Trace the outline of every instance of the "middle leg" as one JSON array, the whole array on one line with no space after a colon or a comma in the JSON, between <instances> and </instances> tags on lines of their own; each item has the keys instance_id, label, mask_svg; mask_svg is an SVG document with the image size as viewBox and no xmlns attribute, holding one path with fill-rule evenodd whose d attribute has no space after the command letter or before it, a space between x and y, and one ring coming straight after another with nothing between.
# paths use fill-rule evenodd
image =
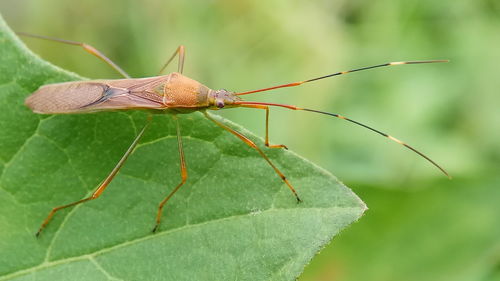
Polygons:
<instances>
[{"instance_id":1,"label":"middle leg","mask_svg":"<svg viewBox=\"0 0 500 281\"><path fill-rule=\"evenodd\" d=\"M174 58L178 53L179 57L178 68L178 72L182 74L183 72L184 61L185 55L185 47L182 45L180 45L169 59L163 66L159 72L158 75L160 75Z\"/></svg>"},{"instance_id":2,"label":"middle leg","mask_svg":"<svg viewBox=\"0 0 500 281\"><path fill-rule=\"evenodd\" d=\"M186 181L188 177L187 168L184 155L182 140L178 118L176 115L173 115L176 122L178 147L180 159L181 178L181 182L171 191L169 195L162 200L159 205L156 218L156 224L152 231L153 232L157 231L161 221L162 212L164 207L167 202L180 188Z\"/></svg>"}]
</instances>

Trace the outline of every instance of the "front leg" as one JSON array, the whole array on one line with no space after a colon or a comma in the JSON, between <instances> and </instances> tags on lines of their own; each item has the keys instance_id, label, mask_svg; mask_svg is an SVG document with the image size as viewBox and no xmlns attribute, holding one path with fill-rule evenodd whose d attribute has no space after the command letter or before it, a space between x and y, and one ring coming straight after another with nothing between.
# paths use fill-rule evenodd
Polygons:
<instances>
[{"instance_id":1,"label":"front leg","mask_svg":"<svg viewBox=\"0 0 500 281\"><path fill-rule=\"evenodd\" d=\"M268 106L264 105L255 105L251 104L253 105L242 105L242 107L244 107L262 109L266 110L265 132L265 146L271 148L283 148L288 149L286 145L281 144L277 145L273 145L269 144L269 113L270 111Z\"/></svg>"}]
</instances>

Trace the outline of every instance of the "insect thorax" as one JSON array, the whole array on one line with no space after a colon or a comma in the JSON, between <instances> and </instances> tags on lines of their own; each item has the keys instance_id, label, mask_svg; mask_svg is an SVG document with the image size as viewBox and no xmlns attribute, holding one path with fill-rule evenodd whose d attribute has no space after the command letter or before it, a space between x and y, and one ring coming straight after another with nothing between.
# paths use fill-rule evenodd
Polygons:
<instances>
[{"instance_id":1,"label":"insect thorax","mask_svg":"<svg viewBox=\"0 0 500 281\"><path fill-rule=\"evenodd\" d=\"M164 84L163 91L163 103L170 108L181 107L187 107L192 108L205 107L209 106L208 96L211 90L209 88L202 84L179 73L171 73L168 81Z\"/></svg>"}]
</instances>

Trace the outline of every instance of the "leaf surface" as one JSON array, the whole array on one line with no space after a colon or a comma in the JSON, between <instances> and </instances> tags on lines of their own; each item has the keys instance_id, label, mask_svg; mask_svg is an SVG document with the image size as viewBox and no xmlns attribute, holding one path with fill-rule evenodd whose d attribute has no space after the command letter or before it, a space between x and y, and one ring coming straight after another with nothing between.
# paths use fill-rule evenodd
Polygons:
<instances>
[{"instance_id":1,"label":"leaf surface","mask_svg":"<svg viewBox=\"0 0 500 281\"><path fill-rule=\"evenodd\" d=\"M78 76L49 64L31 53L0 19L0 280L292 280L298 276L310 259L342 229L360 217L366 208L363 202L332 175L290 151L263 149L294 185L304 202L298 205L291 192L257 152L197 113L180 116L189 177L187 182L167 205L159 233L151 233L158 204L180 181L175 125L169 115L156 115L147 133L115 179L99 199L57 213L38 240L33 235L51 208L87 197L114 166L145 122L145 114L141 112L111 112L75 115L36 115L23 105L25 97L44 84L82 79ZM215 117L247 135L263 148L263 141L234 123Z\"/></svg>"}]
</instances>

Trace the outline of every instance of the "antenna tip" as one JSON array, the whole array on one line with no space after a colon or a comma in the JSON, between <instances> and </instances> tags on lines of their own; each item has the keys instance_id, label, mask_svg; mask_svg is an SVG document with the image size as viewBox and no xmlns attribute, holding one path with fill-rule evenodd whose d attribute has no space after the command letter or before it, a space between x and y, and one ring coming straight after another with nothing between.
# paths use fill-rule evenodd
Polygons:
<instances>
[{"instance_id":1,"label":"antenna tip","mask_svg":"<svg viewBox=\"0 0 500 281\"><path fill-rule=\"evenodd\" d=\"M452 180L453 179L451 175L445 170L441 167L439 166L438 168L442 171L440 172L444 172L442 173L447 176L449 180Z\"/></svg>"},{"instance_id":2,"label":"antenna tip","mask_svg":"<svg viewBox=\"0 0 500 281\"><path fill-rule=\"evenodd\" d=\"M436 60L430 61L428 62L437 63L447 63L451 61L446 59L444 60Z\"/></svg>"},{"instance_id":3,"label":"antenna tip","mask_svg":"<svg viewBox=\"0 0 500 281\"><path fill-rule=\"evenodd\" d=\"M421 61L407 61L391 62L387 64L391 66L397 65L412 64L417 64L434 63L446 63L450 61L448 60L423 60Z\"/></svg>"}]
</instances>

